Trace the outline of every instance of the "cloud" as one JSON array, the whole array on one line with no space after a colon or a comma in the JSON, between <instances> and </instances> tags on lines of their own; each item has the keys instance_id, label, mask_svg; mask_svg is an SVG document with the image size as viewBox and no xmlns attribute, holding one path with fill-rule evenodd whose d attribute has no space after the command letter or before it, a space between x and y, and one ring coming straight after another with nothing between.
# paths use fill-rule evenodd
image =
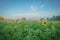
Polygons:
<instances>
[{"instance_id":1,"label":"cloud","mask_svg":"<svg viewBox=\"0 0 60 40\"><path fill-rule=\"evenodd\" d=\"M43 4L39 7L41 8L45 7L45 5L46 3Z\"/></svg>"},{"instance_id":2,"label":"cloud","mask_svg":"<svg viewBox=\"0 0 60 40\"><path fill-rule=\"evenodd\" d=\"M36 7L32 5L30 6L31 10L35 11L36 9Z\"/></svg>"}]
</instances>

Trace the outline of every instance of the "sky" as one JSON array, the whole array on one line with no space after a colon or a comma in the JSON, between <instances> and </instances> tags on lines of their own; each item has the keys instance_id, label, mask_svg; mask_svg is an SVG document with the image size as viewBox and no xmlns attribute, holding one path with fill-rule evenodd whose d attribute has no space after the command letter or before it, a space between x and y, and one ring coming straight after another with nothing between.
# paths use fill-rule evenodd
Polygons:
<instances>
[{"instance_id":1,"label":"sky","mask_svg":"<svg viewBox=\"0 0 60 40\"><path fill-rule=\"evenodd\" d=\"M60 0L0 0L0 16L6 17L9 18L10 17L11 18L15 17L14 18L20 17L18 18L23 17L29 18L30 16L30 18L33 17L37 18L41 17L39 18L44 18L53 16L60 15Z\"/></svg>"}]
</instances>

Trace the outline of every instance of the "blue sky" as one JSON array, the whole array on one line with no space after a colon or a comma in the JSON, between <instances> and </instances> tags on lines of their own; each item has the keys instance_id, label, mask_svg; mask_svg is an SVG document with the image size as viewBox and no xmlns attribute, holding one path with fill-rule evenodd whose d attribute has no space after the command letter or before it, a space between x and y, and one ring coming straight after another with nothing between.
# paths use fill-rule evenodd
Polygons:
<instances>
[{"instance_id":1,"label":"blue sky","mask_svg":"<svg viewBox=\"0 0 60 40\"><path fill-rule=\"evenodd\" d=\"M9 17L50 17L54 15L60 15L60 0L14 0L16 1L12 0L0 0L0 16Z\"/></svg>"}]
</instances>

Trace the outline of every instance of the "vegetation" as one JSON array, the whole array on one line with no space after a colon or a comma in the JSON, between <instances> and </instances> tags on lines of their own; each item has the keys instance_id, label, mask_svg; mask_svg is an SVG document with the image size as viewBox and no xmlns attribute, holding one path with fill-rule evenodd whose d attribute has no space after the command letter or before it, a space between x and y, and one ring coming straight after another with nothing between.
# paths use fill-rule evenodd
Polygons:
<instances>
[{"instance_id":1,"label":"vegetation","mask_svg":"<svg viewBox=\"0 0 60 40\"><path fill-rule=\"evenodd\" d=\"M54 21L56 22L45 22L47 21L39 22L35 22L31 21L27 22L28 21L24 21L22 22L18 22L20 23L14 22L0 22L0 40L60 40L60 22L56 21L58 22Z\"/></svg>"},{"instance_id":2,"label":"vegetation","mask_svg":"<svg viewBox=\"0 0 60 40\"><path fill-rule=\"evenodd\" d=\"M47 20L54 21L60 21L60 15L56 16L54 16L50 18L47 18Z\"/></svg>"}]
</instances>

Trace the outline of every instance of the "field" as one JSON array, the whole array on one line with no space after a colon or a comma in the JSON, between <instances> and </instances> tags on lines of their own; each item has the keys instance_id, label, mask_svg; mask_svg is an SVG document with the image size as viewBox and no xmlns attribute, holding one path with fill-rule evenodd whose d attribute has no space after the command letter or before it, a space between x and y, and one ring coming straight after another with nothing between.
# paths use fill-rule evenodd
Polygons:
<instances>
[{"instance_id":1,"label":"field","mask_svg":"<svg viewBox=\"0 0 60 40\"><path fill-rule=\"evenodd\" d=\"M45 22L47 21L39 22L35 22L31 21L27 22L26 21L24 22L18 22L20 23L14 22L0 22L0 40L60 40L60 22L54 21L56 22L47 22L49 21Z\"/></svg>"}]
</instances>

